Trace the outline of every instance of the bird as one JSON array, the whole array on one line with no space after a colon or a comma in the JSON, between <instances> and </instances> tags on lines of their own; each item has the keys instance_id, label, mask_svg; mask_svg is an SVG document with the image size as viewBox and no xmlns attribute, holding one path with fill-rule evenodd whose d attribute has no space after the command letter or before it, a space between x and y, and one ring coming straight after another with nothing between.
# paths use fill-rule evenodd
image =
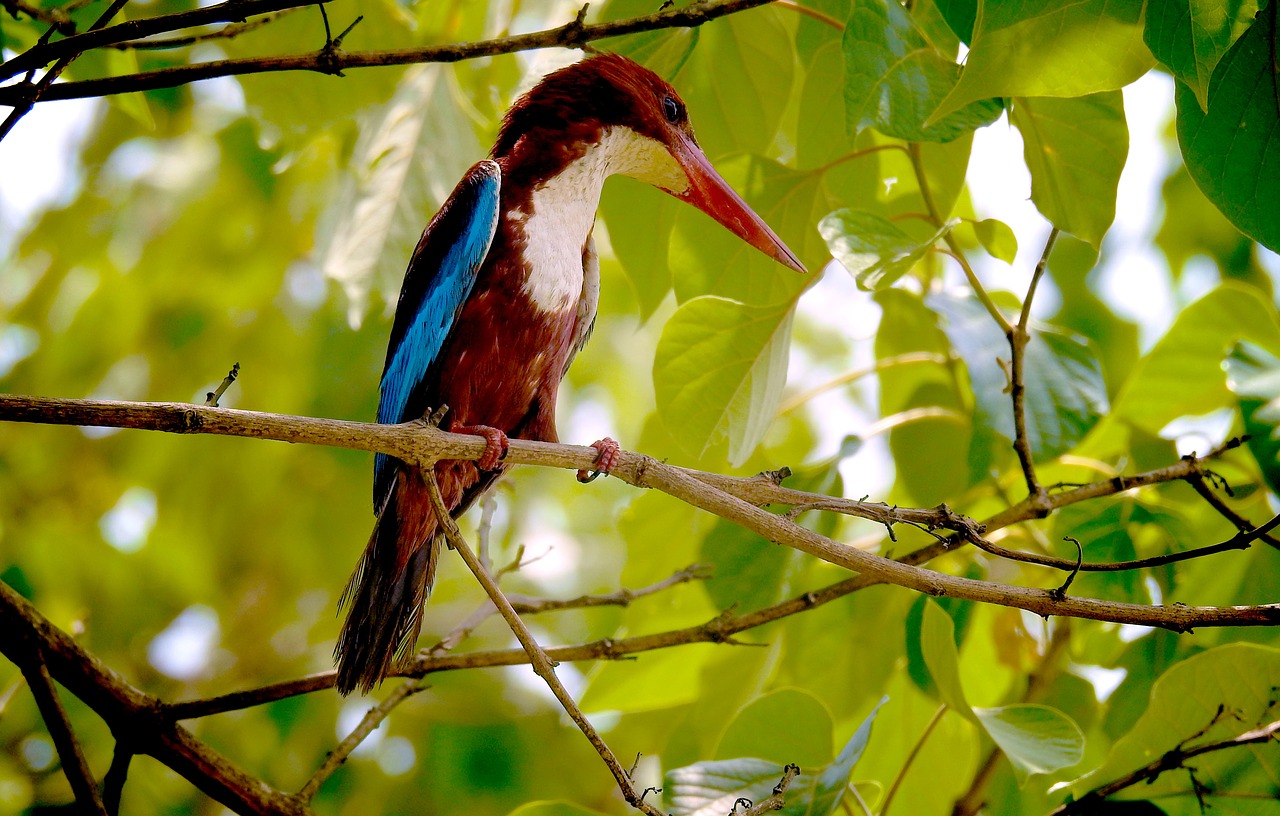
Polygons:
<instances>
[{"instance_id":1,"label":"bird","mask_svg":"<svg viewBox=\"0 0 1280 816\"><path fill-rule=\"evenodd\" d=\"M425 480L434 478L445 505L456 519L510 467L502 461L510 438L556 442L555 408L559 384L594 328L600 287L599 266L592 234L604 180L613 175L636 177L703 211L753 247L799 273L805 266L714 170L696 140L685 104L667 81L623 55L599 53L546 75L506 111L490 155L470 168L424 230L410 260L399 295L380 384L377 422L395 424L438 414L441 429L484 437L486 448L478 460L441 460L428 469L380 453L375 456L373 490L376 524L338 605L348 610L334 649L337 691L367 693L412 655L440 557L442 536ZM615 463L619 445L608 437L591 445L598 451L593 473L607 473Z\"/></svg>"}]
</instances>

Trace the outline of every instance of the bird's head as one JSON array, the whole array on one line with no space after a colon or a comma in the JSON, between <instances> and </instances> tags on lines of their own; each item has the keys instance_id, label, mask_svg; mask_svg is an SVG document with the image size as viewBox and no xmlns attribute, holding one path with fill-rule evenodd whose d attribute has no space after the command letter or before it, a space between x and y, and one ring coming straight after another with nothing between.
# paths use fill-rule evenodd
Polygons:
<instances>
[{"instance_id":1,"label":"bird's head","mask_svg":"<svg viewBox=\"0 0 1280 816\"><path fill-rule=\"evenodd\" d=\"M518 156L521 164L547 179L608 138L612 144L607 172L635 177L699 208L756 249L796 271L805 272L803 264L766 224L716 172L696 141L685 104L673 88L658 75L621 55L597 55L550 74L514 104L508 112L493 151L493 157Z\"/></svg>"}]
</instances>

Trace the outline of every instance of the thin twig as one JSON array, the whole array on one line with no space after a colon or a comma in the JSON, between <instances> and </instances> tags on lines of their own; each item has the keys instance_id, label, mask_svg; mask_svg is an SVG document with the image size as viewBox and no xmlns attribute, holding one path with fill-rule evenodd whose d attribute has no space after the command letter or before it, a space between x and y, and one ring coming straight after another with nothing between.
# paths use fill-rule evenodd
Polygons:
<instances>
[{"instance_id":1,"label":"thin twig","mask_svg":"<svg viewBox=\"0 0 1280 816\"><path fill-rule=\"evenodd\" d=\"M779 416L789 413L818 396L841 386L849 384L870 375L898 366L923 363L934 363L944 365L950 362L950 356L929 352L912 352L877 360L873 365L848 371L814 387L798 393L785 400L777 410Z\"/></svg>"},{"instance_id":2,"label":"thin twig","mask_svg":"<svg viewBox=\"0 0 1280 816\"><path fill-rule=\"evenodd\" d=\"M123 787L127 779L128 772L132 759L135 755L128 739L123 739L117 736L115 747L111 763L103 780L103 804L109 816L115 816L119 813Z\"/></svg>"},{"instance_id":3,"label":"thin twig","mask_svg":"<svg viewBox=\"0 0 1280 816\"><path fill-rule=\"evenodd\" d=\"M1015 433L1013 445L1021 466L1029 495L1034 501L1043 502L1046 492L1039 482L1035 471L1026 423L1024 365L1026 348L1030 340L1028 328L1032 304L1038 285L1046 270L1048 261L1059 234L1059 229L1055 226L1050 232L1040 258L1033 273L1016 327L1004 324L1005 334L1010 346L1011 356L1009 371L1010 386L1009 391L1012 405Z\"/></svg>"},{"instance_id":4,"label":"thin twig","mask_svg":"<svg viewBox=\"0 0 1280 816\"><path fill-rule=\"evenodd\" d=\"M297 793L296 797L304 802L310 802L323 783L343 764L350 755L389 715L395 707L410 697L428 688L419 680L408 680L396 687L389 695L376 705L368 709L358 725L328 754L322 763Z\"/></svg>"},{"instance_id":5,"label":"thin twig","mask_svg":"<svg viewBox=\"0 0 1280 816\"><path fill-rule=\"evenodd\" d=\"M743 811L738 811L736 802L729 816L759 816L768 812L782 810L785 805L784 794L796 777L800 775L801 771L800 767L793 763L785 764L783 775L768 797L750 804Z\"/></svg>"},{"instance_id":6,"label":"thin twig","mask_svg":"<svg viewBox=\"0 0 1280 816\"><path fill-rule=\"evenodd\" d=\"M226 391L236 380L239 374L240 364L236 362L215 390L207 393L206 399L204 405L212 407L217 407L220 399L224 395Z\"/></svg>"},{"instance_id":7,"label":"thin twig","mask_svg":"<svg viewBox=\"0 0 1280 816\"><path fill-rule=\"evenodd\" d=\"M198 43L221 39L231 39L267 25L302 8L299 6L265 14L255 20L228 24L218 29L194 35L156 39L134 40L110 44L106 47L118 50L166 50L187 47Z\"/></svg>"},{"instance_id":8,"label":"thin twig","mask_svg":"<svg viewBox=\"0 0 1280 816\"><path fill-rule=\"evenodd\" d=\"M960 265L974 293L1003 331L1007 333L1011 329L1011 325L988 294L968 261L962 248L949 230L943 238L951 253ZM922 149L919 142L913 142L908 145L908 152L921 194L934 226L940 230L945 222L945 217L940 211L932 194L923 162Z\"/></svg>"},{"instance_id":9,"label":"thin twig","mask_svg":"<svg viewBox=\"0 0 1280 816\"><path fill-rule=\"evenodd\" d=\"M433 475L423 480L439 525L455 551L460 555L498 609L528 656L534 672L542 679L608 767L624 797L631 806L650 816L662 816L661 812L645 802L617 758L581 710L555 674L553 663L515 611L489 572L476 556L461 534L444 502Z\"/></svg>"},{"instance_id":10,"label":"thin twig","mask_svg":"<svg viewBox=\"0 0 1280 816\"><path fill-rule=\"evenodd\" d=\"M933 714L913 746L906 759L898 770L880 808L878 816L887 816L892 803L904 779L924 745L949 708L946 704L942 704Z\"/></svg>"},{"instance_id":11,"label":"thin twig","mask_svg":"<svg viewBox=\"0 0 1280 816\"><path fill-rule=\"evenodd\" d=\"M39 101L105 96L114 94L173 87L204 79L269 72L304 71L330 74L353 68L438 62L451 62L547 47L581 48L586 43L600 39L662 29L695 27L718 18L764 5L772 0L717 0L680 7L674 7L645 16L592 24L583 24L576 19L556 28L475 42L383 51L341 52L334 54L322 50L303 54L223 60L179 66L134 74L58 84L39 97ZM25 98L20 89L0 86L0 105L23 105Z\"/></svg>"},{"instance_id":12,"label":"thin twig","mask_svg":"<svg viewBox=\"0 0 1280 816\"><path fill-rule=\"evenodd\" d=\"M1205 474L1200 473L1186 479L1189 485L1216 511L1242 532L1247 532L1252 529L1252 524L1246 519L1238 514L1219 497L1206 482ZM1268 534L1259 538L1274 548L1280 549L1280 539Z\"/></svg>"},{"instance_id":13,"label":"thin twig","mask_svg":"<svg viewBox=\"0 0 1280 816\"><path fill-rule=\"evenodd\" d=\"M1221 543L1193 548L1187 550L1139 559L1113 562L1084 562L1078 559L1072 560L1007 549L979 536L968 540L985 552L1010 560L1068 571L1101 572L1124 571L1156 567L1207 556L1228 551L1249 549L1253 541L1264 538L1268 532L1280 525L1280 514L1258 527L1242 531Z\"/></svg>"},{"instance_id":14,"label":"thin twig","mask_svg":"<svg viewBox=\"0 0 1280 816\"><path fill-rule=\"evenodd\" d=\"M58 60L45 74L38 83L32 84L29 80L10 86L18 96L18 101L13 105L13 109L0 125L0 142L4 139L12 129L34 106L59 76L74 59L76 55L68 55ZM91 26L89 32L94 32L104 27L126 4L129 0L112 0L111 4ZM19 69L11 73L5 74L0 70L0 76L8 78L24 71L33 71L41 62L24 69ZM34 48L38 48L48 43L47 33Z\"/></svg>"},{"instance_id":15,"label":"thin twig","mask_svg":"<svg viewBox=\"0 0 1280 816\"><path fill-rule=\"evenodd\" d=\"M100 26L79 34L31 48L0 65L0 81L57 60L72 59L92 49L143 39L147 37L209 24L243 22L247 17L293 8L321 4L329 0L229 0L221 3L191 10L130 20L111 26Z\"/></svg>"}]
</instances>

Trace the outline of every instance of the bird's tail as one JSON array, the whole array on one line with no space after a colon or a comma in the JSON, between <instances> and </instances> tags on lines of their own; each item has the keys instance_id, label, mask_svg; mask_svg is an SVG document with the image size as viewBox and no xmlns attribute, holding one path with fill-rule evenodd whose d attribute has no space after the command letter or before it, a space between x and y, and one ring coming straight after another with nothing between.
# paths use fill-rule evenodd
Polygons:
<instances>
[{"instance_id":1,"label":"bird's tail","mask_svg":"<svg viewBox=\"0 0 1280 816\"><path fill-rule=\"evenodd\" d=\"M411 654L421 628L423 609L433 582L441 545L441 538L433 507L417 473L400 468L362 556L343 593L338 607L349 606L334 653L337 664L336 689L345 695L358 688L366 694Z\"/></svg>"}]
</instances>

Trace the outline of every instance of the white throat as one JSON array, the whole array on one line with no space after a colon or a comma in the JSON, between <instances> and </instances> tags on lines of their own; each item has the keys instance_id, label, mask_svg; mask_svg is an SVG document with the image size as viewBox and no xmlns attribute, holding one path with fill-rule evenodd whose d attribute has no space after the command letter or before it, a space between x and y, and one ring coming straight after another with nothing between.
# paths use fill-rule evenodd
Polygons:
<instances>
[{"instance_id":1,"label":"white throat","mask_svg":"<svg viewBox=\"0 0 1280 816\"><path fill-rule=\"evenodd\" d=\"M608 176L616 174L632 176L673 192L680 192L688 187L688 179L662 143L627 128L610 128L603 131L601 139L559 173L532 192L528 210L513 214L523 231L526 258L530 268L521 288L542 312L562 312L575 310L582 295L584 277L583 248L594 225L603 185Z\"/></svg>"}]
</instances>

